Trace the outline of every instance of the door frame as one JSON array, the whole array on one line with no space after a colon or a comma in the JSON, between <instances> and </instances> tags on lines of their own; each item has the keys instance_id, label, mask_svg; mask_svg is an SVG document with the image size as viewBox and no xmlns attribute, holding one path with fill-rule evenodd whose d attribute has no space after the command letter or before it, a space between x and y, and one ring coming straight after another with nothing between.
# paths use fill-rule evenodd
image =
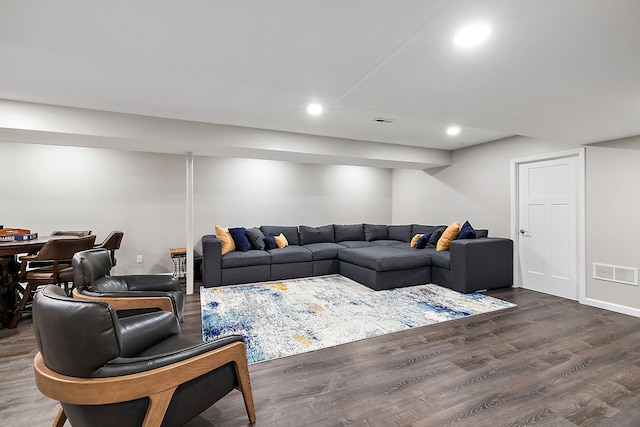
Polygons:
<instances>
[{"instance_id":1,"label":"door frame","mask_svg":"<svg viewBox=\"0 0 640 427\"><path fill-rule=\"evenodd\" d=\"M519 177L518 170L520 165L525 164L572 157L577 158L576 165L576 214L577 218L576 239L576 277L578 302L584 304L586 300L586 284L585 215L585 155L586 151L585 146L577 149L521 158L511 160L511 234L511 238L514 242L514 252L513 256L514 264L513 279L514 287L521 287L519 271L520 271L519 248L520 242L519 223Z\"/></svg>"}]
</instances>

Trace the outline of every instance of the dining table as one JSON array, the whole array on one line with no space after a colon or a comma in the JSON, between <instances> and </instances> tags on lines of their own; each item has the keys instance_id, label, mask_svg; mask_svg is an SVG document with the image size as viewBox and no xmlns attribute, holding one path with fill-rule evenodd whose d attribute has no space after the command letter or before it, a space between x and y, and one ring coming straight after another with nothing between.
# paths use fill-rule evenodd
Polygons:
<instances>
[{"instance_id":1,"label":"dining table","mask_svg":"<svg viewBox=\"0 0 640 427\"><path fill-rule=\"evenodd\" d=\"M55 239L61 239L78 238L74 236L39 236L35 239L19 241L4 241L0 242L0 315L3 328L8 328L16 308L16 303L19 299L17 293L20 289L18 281L18 274L20 270L20 255L37 253L48 241Z\"/></svg>"}]
</instances>

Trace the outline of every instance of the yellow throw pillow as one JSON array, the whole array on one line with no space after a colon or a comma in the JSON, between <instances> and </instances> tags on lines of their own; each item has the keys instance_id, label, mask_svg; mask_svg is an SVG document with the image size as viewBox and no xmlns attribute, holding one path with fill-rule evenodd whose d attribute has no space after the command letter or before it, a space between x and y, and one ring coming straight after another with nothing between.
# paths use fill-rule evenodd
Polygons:
<instances>
[{"instance_id":1,"label":"yellow throw pillow","mask_svg":"<svg viewBox=\"0 0 640 427\"><path fill-rule=\"evenodd\" d=\"M414 235L410 243L410 247L416 247L417 243L422 236L423 238L423 234L417 234L415 235Z\"/></svg>"},{"instance_id":2,"label":"yellow throw pillow","mask_svg":"<svg viewBox=\"0 0 640 427\"><path fill-rule=\"evenodd\" d=\"M277 236L274 236L274 239L278 248L283 248L287 246L288 246L288 242L285 236L281 233Z\"/></svg>"},{"instance_id":3,"label":"yellow throw pillow","mask_svg":"<svg viewBox=\"0 0 640 427\"><path fill-rule=\"evenodd\" d=\"M215 229L215 234L218 239L222 242L222 255L231 252L235 250L235 244L233 239L228 230L228 228L224 228L216 224Z\"/></svg>"},{"instance_id":4,"label":"yellow throw pillow","mask_svg":"<svg viewBox=\"0 0 640 427\"><path fill-rule=\"evenodd\" d=\"M459 220L449 225L443 233L437 243L436 248L437 251L441 251L448 250L450 246L451 241L455 240L460 232L460 225L461 227Z\"/></svg>"}]
</instances>

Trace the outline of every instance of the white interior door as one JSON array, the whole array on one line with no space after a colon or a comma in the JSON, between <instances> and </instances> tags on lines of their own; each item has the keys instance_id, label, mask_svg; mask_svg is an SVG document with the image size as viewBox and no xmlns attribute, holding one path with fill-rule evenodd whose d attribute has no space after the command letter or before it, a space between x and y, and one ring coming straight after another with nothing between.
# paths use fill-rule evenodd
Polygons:
<instances>
[{"instance_id":1,"label":"white interior door","mask_svg":"<svg viewBox=\"0 0 640 427\"><path fill-rule=\"evenodd\" d=\"M525 288L575 300L578 300L577 259L578 245L577 226L578 222L577 199L578 190L577 179L577 156L518 164L518 245L520 284Z\"/></svg>"}]
</instances>

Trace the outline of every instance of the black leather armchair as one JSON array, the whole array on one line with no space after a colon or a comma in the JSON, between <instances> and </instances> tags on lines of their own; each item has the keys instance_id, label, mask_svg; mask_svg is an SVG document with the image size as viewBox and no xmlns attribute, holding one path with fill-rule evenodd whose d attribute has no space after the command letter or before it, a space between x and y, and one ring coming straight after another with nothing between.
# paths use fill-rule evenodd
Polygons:
<instances>
[{"instance_id":1,"label":"black leather armchair","mask_svg":"<svg viewBox=\"0 0 640 427\"><path fill-rule=\"evenodd\" d=\"M82 251L75 254L72 260L74 279L74 286L73 297L84 299L98 299L108 302L119 312L137 313L154 310L172 311L178 318L182 319L184 304L184 299L179 280L169 275L129 275L113 276L109 275L112 266L111 256L109 250L101 248Z\"/></svg>"},{"instance_id":2,"label":"black leather armchair","mask_svg":"<svg viewBox=\"0 0 640 427\"><path fill-rule=\"evenodd\" d=\"M235 388L242 392L249 420L254 423L255 415L244 342L241 336L231 336L207 343L181 334L179 323L174 315L164 311L154 312L119 318L111 305L100 301L79 300L67 297L61 288L49 285L40 289L34 299L33 311L35 335L39 351L34 360L36 384L43 394L62 403L53 425L62 426L67 418L74 427L180 426L184 424L212 405Z\"/></svg>"}]
</instances>

